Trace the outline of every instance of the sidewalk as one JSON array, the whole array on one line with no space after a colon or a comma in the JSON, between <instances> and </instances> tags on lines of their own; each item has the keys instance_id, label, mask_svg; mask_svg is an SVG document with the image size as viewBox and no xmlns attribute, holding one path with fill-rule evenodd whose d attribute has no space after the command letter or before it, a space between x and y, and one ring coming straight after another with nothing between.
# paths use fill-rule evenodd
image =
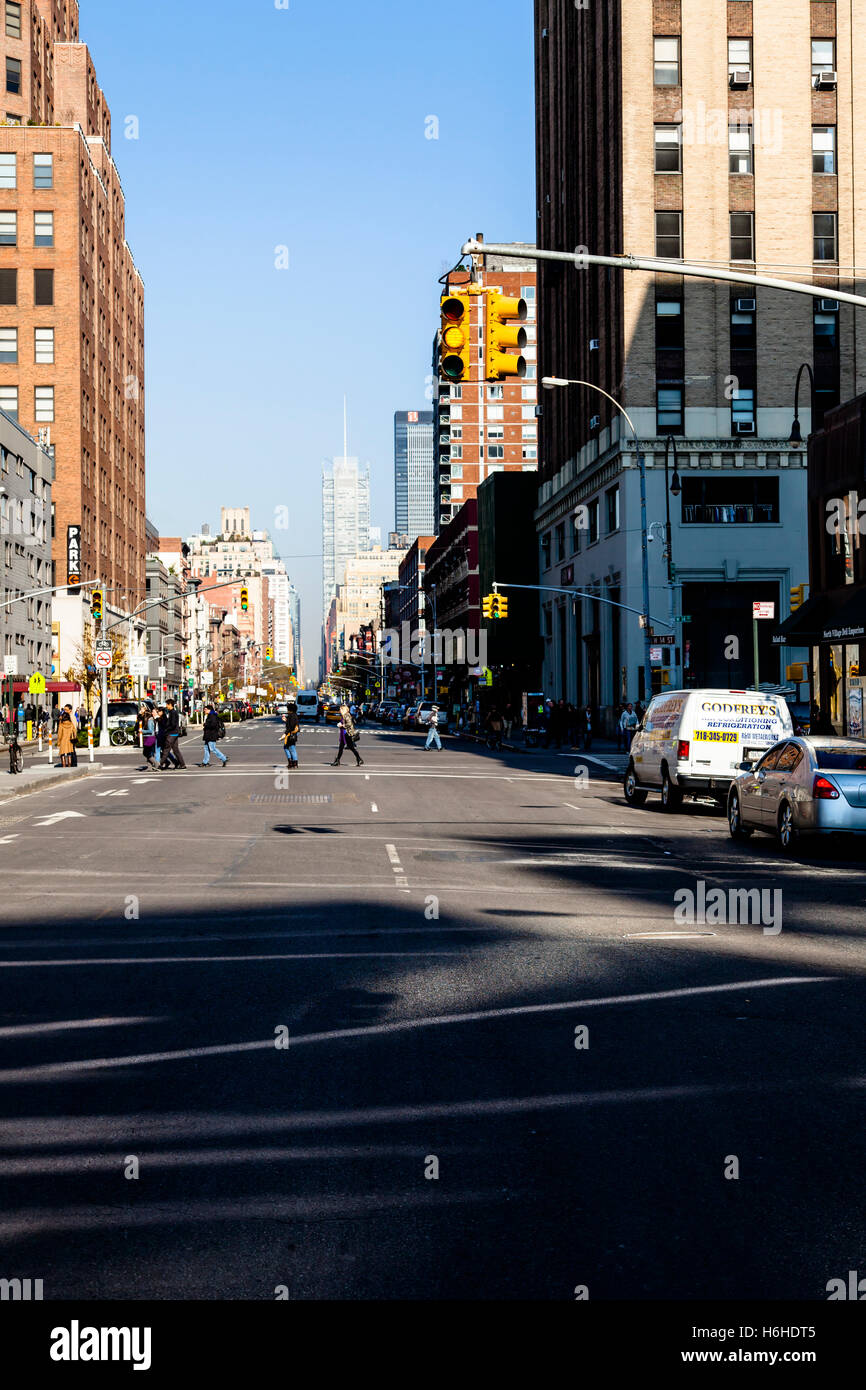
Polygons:
<instances>
[{"instance_id":1,"label":"sidewalk","mask_svg":"<svg viewBox=\"0 0 866 1390\"><path fill-rule=\"evenodd\" d=\"M52 766L32 767L28 768L21 774L13 776L6 770L0 770L0 804L24 795L66 782L102 772L103 768L100 763L82 763L76 768L59 768L56 763Z\"/></svg>"}]
</instances>

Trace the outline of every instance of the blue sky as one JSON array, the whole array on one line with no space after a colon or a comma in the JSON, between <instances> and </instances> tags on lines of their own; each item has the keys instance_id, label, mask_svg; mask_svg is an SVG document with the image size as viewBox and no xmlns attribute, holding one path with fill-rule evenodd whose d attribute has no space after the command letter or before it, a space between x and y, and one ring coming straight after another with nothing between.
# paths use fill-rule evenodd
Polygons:
<instances>
[{"instance_id":1,"label":"blue sky","mask_svg":"<svg viewBox=\"0 0 866 1390\"><path fill-rule=\"evenodd\" d=\"M348 396L350 451L371 462L374 524L393 529L393 412L423 407L438 313L438 278L457 258L462 240L480 230L492 241L535 239L532 0L478 0L470 7L452 0L376 0L362 5L350 0L260 0L81 0L81 39L89 45L113 116L113 151L127 197L127 237L146 286L148 512L164 535L187 534L206 522L218 526L220 504L251 506L255 525L270 529L302 596L305 653L313 675L319 648L321 576L321 462L342 449L342 400ZM275 509L289 506L290 530L274 531ZM288 269L275 268L279 247L287 247ZM438 139L425 138L431 115L438 119ZM139 139L124 134L135 116Z\"/></svg>"}]
</instances>

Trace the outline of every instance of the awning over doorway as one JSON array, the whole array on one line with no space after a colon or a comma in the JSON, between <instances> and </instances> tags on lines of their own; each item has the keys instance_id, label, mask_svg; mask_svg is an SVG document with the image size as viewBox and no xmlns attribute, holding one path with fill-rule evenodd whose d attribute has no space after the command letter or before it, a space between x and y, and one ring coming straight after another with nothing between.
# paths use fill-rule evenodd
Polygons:
<instances>
[{"instance_id":1,"label":"awning over doorway","mask_svg":"<svg viewBox=\"0 0 866 1390\"><path fill-rule=\"evenodd\" d=\"M850 598L829 605L822 627L820 640L824 642L841 643L866 641L866 585L851 591Z\"/></svg>"},{"instance_id":2,"label":"awning over doorway","mask_svg":"<svg viewBox=\"0 0 866 1390\"><path fill-rule=\"evenodd\" d=\"M828 619L832 610L826 596L822 594L810 598L784 621L778 626L773 641L777 645L806 646L816 645L821 641L824 622Z\"/></svg>"}]
</instances>

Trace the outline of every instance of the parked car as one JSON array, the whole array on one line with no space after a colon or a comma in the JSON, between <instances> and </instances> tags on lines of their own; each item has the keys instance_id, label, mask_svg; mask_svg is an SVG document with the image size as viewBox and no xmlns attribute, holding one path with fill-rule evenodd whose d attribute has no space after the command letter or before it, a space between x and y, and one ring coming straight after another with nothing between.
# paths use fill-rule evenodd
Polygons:
<instances>
[{"instance_id":1,"label":"parked car","mask_svg":"<svg viewBox=\"0 0 866 1390\"><path fill-rule=\"evenodd\" d=\"M419 706L417 704L404 707L401 723L404 730L415 728L415 721Z\"/></svg>"},{"instance_id":2,"label":"parked car","mask_svg":"<svg viewBox=\"0 0 866 1390\"><path fill-rule=\"evenodd\" d=\"M801 835L841 833L866 833L866 740L844 737L798 737L779 742L752 767L744 762L728 793L728 826L733 839L743 840L759 829L775 835L782 850L790 853Z\"/></svg>"},{"instance_id":3,"label":"parked car","mask_svg":"<svg viewBox=\"0 0 866 1390\"><path fill-rule=\"evenodd\" d=\"M791 716L784 698L757 690L696 689L667 692L653 698L633 739L623 786L626 803L633 806L643 806L650 790L659 791L664 811L679 811L685 794L712 798L724 807L730 785L746 760L751 765L782 738L793 733Z\"/></svg>"}]
</instances>

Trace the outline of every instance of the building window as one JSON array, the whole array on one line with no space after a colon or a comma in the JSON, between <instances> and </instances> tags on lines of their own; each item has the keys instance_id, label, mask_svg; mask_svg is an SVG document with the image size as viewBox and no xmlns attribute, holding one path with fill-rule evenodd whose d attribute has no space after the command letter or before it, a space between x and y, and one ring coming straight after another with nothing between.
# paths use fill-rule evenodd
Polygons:
<instances>
[{"instance_id":1,"label":"building window","mask_svg":"<svg viewBox=\"0 0 866 1390\"><path fill-rule=\"evenodd\" d=\"M835 137L836 131L834 126L812 126L812 166L814 174L836 174L836 169Z\"/></svg>"},{"instance_id":2,"label":"building window","mask_svg":"<svg viewBox=\"0 0 866 1390\"><path fill-rule=\"evenodd\" d=\"M0 214L0 245L17 246L17 212L10 210L2 210Z\"/></svg>"},{"instance_id":3,"label":"building window","mask_svg":"<svg viewBox=\"0 0 866 1390\"><path fill-rule=\"evenodd\" d=\"M453 485L450 490L451 500L463 500L463 485Z\"/></svg>"},{"instance_id":4,"label":"building window","mask_svg":"<svg viewBox=\"0 0 866 1390\"><path fill-rule=\"evenodd\" d=\"M753 433L755 428L755 390L750 387L739 386L732 398L731 404L732 434Z\"/></svg>"},{"instance_id":5,"label":"building window","mask_svg":"<svg viewBox=\"0 0 866 1390\"><path fill-rule=\"evenodd\" d=\"M839 403L840 395L840 364L838 318L838 302L836 312L825 310L817 301L813 301L813 363L815 383L814 402L815 407L812 422L812 431L822 428L825 412Z\"/></svg>"},{"instance_id":6,"label":"building window","mask_svg":"<svg viewBox=\"0 0 866 1390\"><path fill-rule=\"evenodd\" d=\"M33 158L34 162L34 179L33 183L34 189L53 189L53 154L35 154Z\"/></svg>"},{"instance_id":7,"label":"building window","mask_svg":"<svg viewBox=\"0 0 866 1390\"><path fill-rule=\"evenodd\" d=\"M504 421L504 406L493 406L487 409L487 417L488 421Z\"/></svg>"},{"instance_id":8,"label":"building window","mask_svg":"<svg viewBox=\"0 0 866 1390\"><path fill-rule=\"evenodd\" d=\"M559 523L556 528L556 558L558 564L565 559L565 530L564 523Z\"/></svg>"},{"instance_id":9,"label":"building window","mask_svg":"<svg viewBox=\"0 0 866 1390\"><path fill-rule=\"evenodd\" d=\"M14 386L0 386L0 409L17 421L18 415L18 388Z\"/></svg>"},{"instance_id":10,"label":"building window","mask_svg":"<svg viewBox=\"0 0 866 1390\"><path fill-rule=\"evenodd\" d=\"M739 524L770 524L779 522L779 477L763 477L736 475L703 476L682 479L682 523L687 524L722 525Z\"/></svg>"},{"instance_id":11,"label":"building window","mask_svg":"<svg viewBox=\"0 0 866 1390\"><path fill-rule=\"evenodd\" d=\"M18 333L17 328L1 327L0 332L0 363L8 363L15 364L18 360Z\"/></svg>"},{"instance_id":12,"label":"building window","mask_svg":"<svg viewBox=\"0 0 866 1390\"><path fill-rule=\"evenodd\" d=\"M504 459L504 446L498 444L488 446L488 459L499 460Z\"/></svg>"},{"instance_id":13,"label":"building window","mask_svg":"<svg viewBox=\"0 0 866 1390\"><path fill-rule=\"evenodd\" d=\"M655 211L655 248L657 257L678 259L682 259L682 212Z\"/></svg>"},{"instance_id":14,"label":"building window","mask_svg":"<svg viewBox=\"0 0 866 1390\"><path fill-rule=\"evenodd\" d=\"M730 260L735 261L754 261L754 215L750 212L730 213Z\"/></svg>"},{"instance_id":15,"label":"building window","mask_svg":"<svg viewBox=\"0 0 866 1390\"><path fill-rule=\"evenodd\" d=\"M35 387L35 422L40 423L51 423L54 419L54 387Z\"/></svg>"},{"instance_id":16,"label":"building window","mask_svg":"<svg viewBox=\"0 0 866 1390\"><path fill-rule=\"evenodd\" d=\"M17 304L17 270L2 268L0 272L0 305L13 306Z\"/></svg>"},{"instance_id":17,"label":"building window","mask_svg":"<svg viewBox=\"0 0 866 1390\"><path fill-rule=\"evenodd\" d=\"M34 306L52 306L54 302L54 271L50 269L36 269L34 273Z\"/></svg>"},{"instance_id":18,"label":"building window","mask_svg":"<svg viewBox=\"0 0 866 1390\"><path fill-rule=\"evenodd\" d=\"M6 112L6 121L8 125L19 126L22 124L22 117L15 113Z\"/></svg>"},{"instance_id":19,"label":"building window","mask_svg":"<svg viewBox=\"0 0 866 1390\"><path fill-rule=\"evenodd\" d=\"M499 401L504 399L504 387L500 384L488 385L487 392L487 397L488 401Z\"/></svg>"},{"instance_id":20,"label":"building window","mask_svg":"<svg viewBox=\"0 0 866 1390\"><path fill-rule=\"evenodd\" d=\"M21 24L21 4L16 2L16 0L7 0L5 8L6 12L5 17L5 32L8 37L20 39L22 35Z\"/></svg>"},{"instance_id":21,"label":"building window","mask_svg":"<svg viewBox=\"0 0 866 1390\"><path fill-rule=\"evenodd\" d=\"M588 544L592 544L599 540L599 504L598 499L595 499L588 504L587 513L588 511Z\"/></svg>"},{"instance_id":22,"label":"building window","mask_svg":"<svg viewBox=\"0 0 866 1390\"><path fill-rule=\"evenodd\" d=\"M35 364L53 364L55 360L55 329L51 328L35 328Z\"/></svg>"},{"instance_id":23,"label":"building window","mask_svg":"<svg viewBox=\"0 0 866 1390\"><path fill-rule=\"evenodd\" d=\"M462 463L452 463L451 468L451 475L453 479L462 478L463 476L463 467Z\"/></svg>"},{"instance_id":24,"label":"building window","mask_svg":"<svg viewBox=\"0 0 866 1390\"><path fill-rule=\"evenodd\" d=\"M811 70L813 79L818 77L821 72L835 70L835 39L811 39Z\"/></svg>"},{"instance_id":25,"label":"building window","mask_svg":"<svg viewBox=\"0 0 866 1390\"><path fill-rule=\"evenodd\" d=\"M728 38L728 68L729 78L736 72L751 72L752 66L752 42L750 38Z\"/></svg>"},{"instance_id":26,"label":"building window","mask_svg":"<svg viewBox=\"0 0 866 1390\"><path fill-rule=\"evenodd\" d=\"M680 86L680 42L678 36L669 37L655 36L654 41L654 84L660 86Z\"/></svg>"},{"instance_id":27,"label":"building window","mask_svg":"<svg viewBox=\"0 0 866 1390\"><path fill-rule=\"evenodd\" d=\"M753 171L752 132L752 125L737 125L729 127L729 173L751 175Z\"/></svg>"},{"instance_id":28,"label":"building window","mask_svg":"<svg viewBox=\"0 0 866 1390\"><path fill-rule=\"evenodd\" d=\"M488 427L487 434L488 441L499 441L504 440L504 426L501 425L497 426L492 426Z\"/></svg>"},{"instance_id":29,"label":"building window","mask_svg":"<svg viewBox=\"0 0 866 1390\"><path fill-rule=\"evenodd\" d=\"M523 447L522 452L522 458L524 461L529 460L537 460L537 447L533 447Z\"/></svg>"},{"instance_id":30,"label":"building window","mask_svg":"<svg viewBox=\"0 0 866 1390\"><path fill-rule=\"evenodd\" d=\"M684 333L683 302L678 300L656 300L656 351L682 351L684 347Z\"/></svg>"},{"instance_id":31,"label":"building window","mask_svg":"<svg viewBox=\"0 0 866 1390\"><path fill-rule=\"evenodd\" d=\"M34 246L39 247L45 247L50 248L54 246L54 213L50 211L34 212Z\"/></svg>"},{"instance_id":32,"label":"building window","mask_svg":"<svg viewBox=\"0 0 866 1390\"><path fill-rule=\"evenodd\" d=\"M605 495L606 499L607 527L607 533L611 534L617 531L620 525L619 504L619 486L607 490Z\"/></svg>"},{"instance_id":33,"label":"building window","mask_svg":"<svg viewBox=\"0 0 866 1390\"><path fill-rule=\"evenodd\" d=\"M836 262L837 258L837 215L833 213L823 213L813 213L813 260L817 262L822 261Z\"/></svg>"},{"instance_id":34,"label":"building window","mask_svg":"<svg viewBox=\"0 0 866 1390\"><path fill-rule=\"evenodd\" d=\"M749 311L736 307L743 304L744 300L733 300L731 314L731 327L730 331L732 351L741 351L756 352L756 316L754 311Z\"/></svg>"},{"instance_id":35,"label":"building window","mask_svg":"<svg viewBox=\"0 0 866 1390\"><path fill-rule=\"evenodd\" d=\"M520 293L522 298L527 301L527 308L529 309L530 305L536 298L536 288L533 284L528 286L521 286L521 290Z\"/></svg>"},{"instance_id":36,"label":"building window","mask_svg":"<svg viewBox=\"0 0 866 1390\"><path fill-rule=\"evenodd\" d=\"M683 431L684 388L680 385L657 387L657 431L659 435L666 434L679 434Z\"/></svg>"},{"instance_id":37,"label":"building window","mask_svg":"<svg viewBox=\"0 0 866 1390\"><path fill-rule=\"evenodd\" d=\"M0 153L0 189L9 189L13 190L17 188L16 167L16 155L13 153L5 153Z\"/></svg>"},{"instance_id":38,"label":"building window","mask_svg":"<svg viewBox=\"0 0 866 1390\"><path fill-rule=\"evenodd\" d=\"M20 60L7 56L6 61L6 89L7 93L16 94L21 94L21 78L22 66Z\"/></svg>"},{"instance_id":39,"label":"building window","mask_svg":"<svg viewBox=\"0 0 866 1390\"><path fill-rule=\"evenodd\" d=\"M655 141L655 173L680 173L682 169L681 153L682 133L682 127L678 125L663 125L659 124L654 127Z\"/></svg>"}]
</instances>

